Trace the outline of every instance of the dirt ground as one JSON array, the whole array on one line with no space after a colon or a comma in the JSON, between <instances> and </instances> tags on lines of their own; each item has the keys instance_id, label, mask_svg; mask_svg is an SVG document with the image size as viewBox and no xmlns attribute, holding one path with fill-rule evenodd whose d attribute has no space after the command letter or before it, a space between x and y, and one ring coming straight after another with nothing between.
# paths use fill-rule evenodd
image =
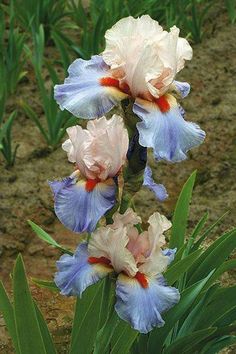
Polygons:
<instances>
[{"instance_id":1,"label":"dirt ground","mask_svg":"<svg viewBox=\"0 0 236 354\"><path fill-rule=\"evenodd\" d=\"M156 181L165 185L169 194L169 199L161 204L156 202L151 192L144 189L137 194L136 201L137 210L146 218L157 209L171 218L177 197L182 186L193 170L198 169L197 182L194 191L189 227L191 229L205 211L209 211L209 222L213 221L229 210L222 223L212 235L212 239L218 236L220 232L235 225L236 213L236 103L236 27L229 24L227 15L218 4L212 11L206 29L206 35L202 43L194 46L194 56L192 61L188 63L178 79L190 82L192 88L190 96L184 100L183 105L187 113L187 119L200 124L207 134L206 142L189 154L189 159L179 164L156 163L150 158ZM57 251L49 247L37 238L27 224L28 218L40 225L60 243L74 249L78 242L79 236L68 231L59 222L53 213L53 198L46 180L69 175L74 167L67 162L66 155L60 148L52 152L49 151L36 127L23 113L19 112L13 133L14 142L20 144L17 155L15 167L5 170L3 161L0 161L0 273L6 288L10 291L10 275L17 253L22 252L28 275L44 279L51 279L55 270L55 261L59 255ZM59 295L32 285L33 294L39 303L46 317L59 349L60 354L66 353L66 347L72 317L73 299L66 300ZM9 112L14 109L18 100L24 99L43 117L39 102L36 84L32 68L28 66L28 77L19 85L16 97L12 97L8 107ZM4 354L12 353L10 341L6 332L3 320L0 316L0 352ZM236 277L235 273L224 275L224 281L233 283ZM53 53L54 47L48 50Z\"/></svg>"}]
</instances>

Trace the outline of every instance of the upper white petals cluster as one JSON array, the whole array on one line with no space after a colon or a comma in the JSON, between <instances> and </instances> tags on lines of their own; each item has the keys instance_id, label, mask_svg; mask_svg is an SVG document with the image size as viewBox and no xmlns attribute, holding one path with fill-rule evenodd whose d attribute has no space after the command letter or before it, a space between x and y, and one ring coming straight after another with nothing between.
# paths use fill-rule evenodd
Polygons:
<instances>
[{"instance_id":1,"label":"upper white petals cluster","mask_svg":"<svg viewBox=\"0 0 236 354\"><path fill-rule=\"evenodd\" d=\"M185 60L191 60L192 56L192 49L187 40L183 38L179 37L179 29L175 26L170 29L170 32L165 31L159 24L148 15L144 15L139 18L135 19L131 16L120 20L110 29L105 33L106 45L105 49L102 55L105 63L111 67L114 76L129 85L130 91L134 97L140 96L148 100L152 96L158 98L166 92L172 83L176 75L184 66Z\"/></svg>"},{"instance_id":2,"label":"upper white petals cluster","mask_svg":"<svg viewBox=\"0 0 236 354\"><path fill-rule=\"evenodd\" d=\"M171 227L171 223L163 216L156 212L148 219L149 225L148 230L141 233L140 234L135 226L136 224L141 222L140 218L132 209L128 209L124 214L115 213L113 217L114 223L105 227L101 227L95 231L93 233L88 246L89 255L93 257L105 257L111 261L111 264L117 273L123 271L130 276L134 277L138 271L143 273L148 276L152 276L163 272L166 268L168 264L168 257L163 254L161 247L165 244L164 232Z\"/></svg>"},{"instance_id":3,"label":"upper white petals cluster","mask_svg":"<svg viewBox=\"0 0 236 354\"><path fill-rule=\"evenodd\" d=\"M67 130L69 137L62 145L62 147L67 153L69 161L75 163L81 174L88 179L96 179L105 180L110 177L114 177L119 171L126 160L126 156L129 142L128 133L124 125L123 119L119 116L114 114L111 119L102 118L89 121L87 125L87 130L77 125L69 128Z\"/></svg>"}]
</instances>

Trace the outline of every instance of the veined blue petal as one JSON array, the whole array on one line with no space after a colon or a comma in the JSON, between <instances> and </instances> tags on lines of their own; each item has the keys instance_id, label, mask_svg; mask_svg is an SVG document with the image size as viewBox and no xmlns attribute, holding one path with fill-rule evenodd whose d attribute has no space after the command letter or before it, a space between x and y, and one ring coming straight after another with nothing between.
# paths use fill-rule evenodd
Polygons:
<instances>
[{"instance_id":1,"label":"veined blue petal","mask_svg":"<svg viewBox=\"0 0 236 354\"><path fill-rule=\"evenodd\" d=\"M182 98L183 98L187 97L190 91L190 87L189 83L185 82L175 81L172 84L172 89Z\"/></svg>"},{"instance_id":2,"label":"veined blue petal","mask_svg":"<svg viewBox=\"0 0 236 354\"><path fill-rule=\"evenodd\" d=\"M115 307L116 311L120 318L130 323L131 327L145 334L152 330L155 327L162 327L165 323L161 316L161 314L169 309L177 303L180 297L179 292L176 288L168 287L163 276L159 275L154 278L147 278L150 285L146 288L143 288L135 278L130 278L127 276L122 274L118 276L116 290L117 301Z\"/></svg>"},{"instance_id":3,"label":"veined blue petal","mask_svg":"<svg viewBox=\"0 0 236 354\"><path fill-rule=\"evenodd\" d=\"M143 186L144 186L151 190L155 195L158 200L163 201L168 197L168 195L165 187L161 184L156 184L152 177L152 171L150 167L148 166L146 166L144 173L144 177Z\"/></svg>"},{"instance_id":4,"label":"veined blue petal","mask_svg":"<svg viewBox=\"0 0 236 354\"><path fill-rule=\"evenodd\" d=\"M159 160L166 160L172 162L177 162L187 158L186 153L192 148L197 146L202 143L205 137L205 132L195 123L185 121L177 104L173 96L169 95L168 96L171 101L170 109L163 114L156 103L138 99L136 99L133 109L134 113L137 114L142 121L137 123L137 128L139 132L139 143L143 146L153 148L155 158Z\"/></svg>"},{"instance_id":5,"label":"veined blue petal","mask_svg":"<svg viewBox=\"0 0 236 354\"><path fill-rule=\"evenodd\" d=\"M98 221L115 203L116 185L112 178L104 182L97 183L93 190L88 192L85 187L85 181L77 181L77 179L72 177L68 177L61 181L53 181L49 182L50 186L54 193L55 208L55 212L58 218L66 227L75 232L83 232L85 231L90 232L94 231Z\"/></svg>"},{"instance_id":6,"label":"veined blue petal","mask_svg":"<svg viewBox=\"0 0 236 354\"><path fill-rule=\"evenodd\" d=\"M168 265L174 260L177 249L178 248L173 248L175 249L166 249L162 251L163 254L169 258Z\"/></svg>"},{"instance_id":7,"label":"veined blue petal","mask_svg":"<svg viewBox=\"0 0 236 354\"><path fill-rule=\"evenodd\" d=\"M61 294L69 296L73 295L82 297L81 296L84 290L90 285L94 284L109 273L112 272L112 268L99 264L95 264L91 265L88 261L89 257L87 247L88 247L87 243L81 243L78 247L74 255L72 256L65 254L57 261L57 267L58 271L55 275L54 279L56 284L61 291Z\"/></svg>"},{"instance_id":8,"label":"veined blue petal","mask_svg":"<svg viewBox=\"0 0 236 354\"><path fill-rule=\"evenodd\" d=\"M69 76L65 79L64 84L58 85L55 86L54 96L61 109L66 109L67 110L77 117L88 119L99 118L112 109L124 95L121 91L113 87L102 86L98 80L107 76L109 68L103 60L101 56L95 55L89 60L77 59L69 66L68 70Z\"/></svg>"}]
</instances>

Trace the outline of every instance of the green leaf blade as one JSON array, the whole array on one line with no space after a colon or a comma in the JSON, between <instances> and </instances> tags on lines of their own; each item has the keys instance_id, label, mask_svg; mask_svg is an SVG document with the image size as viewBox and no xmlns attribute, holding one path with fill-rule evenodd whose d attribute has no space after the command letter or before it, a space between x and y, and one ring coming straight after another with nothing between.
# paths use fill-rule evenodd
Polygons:
<instances>
[{"instance_id":1,"label":"green leaf blade","mask_svg":"<svg viewBox=\"0 0 236 354\"><path fill-rule=\"evenodd\" d=\"M172 234L171 235L169 246L171 248L175 248L179 249L183 246L187 225L189 210L193 188L195 182L196 176L196 172L195 170L184 185L177 202L173 218Z\"/></svg>"},{"instance_id":2,"label":"green leaf blade","mask_svg":"<svg viewBox=\"0 0 236 354\"><path fill-rule=\"evenodd\" d=\"M14 269L13 278L14 307L14 313L15 317L16 329L20 351L21 353L28 354L36 353L39 354L47 354L46 348L45 348L38 321L33 300L30 293L25 273L22 257L19 255L17 258Z\"/></svg>"}]
</instances>

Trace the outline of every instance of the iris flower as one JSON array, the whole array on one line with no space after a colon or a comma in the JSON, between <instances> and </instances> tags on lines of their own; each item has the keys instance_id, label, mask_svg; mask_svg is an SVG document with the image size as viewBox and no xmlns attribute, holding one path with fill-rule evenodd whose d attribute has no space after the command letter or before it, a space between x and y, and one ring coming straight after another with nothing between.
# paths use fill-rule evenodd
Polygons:
<instances>
[{"instance_id":1,"label":"iris flower","mask_svg":"<svg viewBox=\"0 0 236 354\"><path fill-rule=\"evenodd\" d=\"M117 115L114 115L109 121L105 117L88 122L87 129L83 129L79 126L74 126L67 129L69 139L64 142L62 147L67 153L69 161L75 164L75 171L68 177L60 181L55 181L49 182L54 194L55 204L55 212L60 221L67 227L73 231L78 232L82 232L86 231L90 232L94 230L98 221L108 210L114 206L116 198L116 178L125 162L129 143L128 134L121 117Z\"/></svg>"},{"instance_id":2,"label":"iris flower","mask_svg":"<svg viewBox=\"0 0 236 354\"><path fill-rule=\"evenodd\" d=\"M79 245L74 255L63 255L57 263L58 271L55 276L55 283L61 289L61 294L69 296L73 295L81 297L84 290L90 285L94 284L104 277L111 273L116 274L116 299L115 310L120 318L130 323L132 327L142 333L147 333L155 327L160 327L164 325L164 321L161 316L163 312L168 310L178 302L180 297L178 290L176 288L167 286L166 282L162 274L166 269L169 263L173 260L176 250L167 249L161 250L165 243L164 232L171 227L171 223L163 216L156 212L148 219L149 225L148 230L139 234L136 225L142 221L132 209L128 209L123 216L117 212L113 217L114 223L105 227L101 227L92 233L89 243L84 242Z\"/></svg>"},{"instance_id":3,"label":"iris flower","mask_svg":"<svg viewBox=\"0 0 236 354\"><path fill-rule=\"evenodd\" d=\"M190 90L190 85L185 82L175 81L176 74L184 67L185 61L192 59L192 50L186 39L179 37L179 29L175 26L171 28L170 32L164 31L157 21L152 20L147 14L139 18L128 17L120 20L110 29L105 34L106 45L104 52L100 55L93 56L90 60L77 59L70 66L68 70L69 75L65 80L64 84L55 86L55 98L62 109L66 109L76 116L87 119L98 118L105 114L126 97L133 101L133 112L141 119L137 124L140 145L146 147L153 148L155 159L160 160L166 160L172 162L185 160L187 151L203 142L205 134L197 124L185 121L182 109L175 97L185 98Z\"/></svg>"}]
</instances>

